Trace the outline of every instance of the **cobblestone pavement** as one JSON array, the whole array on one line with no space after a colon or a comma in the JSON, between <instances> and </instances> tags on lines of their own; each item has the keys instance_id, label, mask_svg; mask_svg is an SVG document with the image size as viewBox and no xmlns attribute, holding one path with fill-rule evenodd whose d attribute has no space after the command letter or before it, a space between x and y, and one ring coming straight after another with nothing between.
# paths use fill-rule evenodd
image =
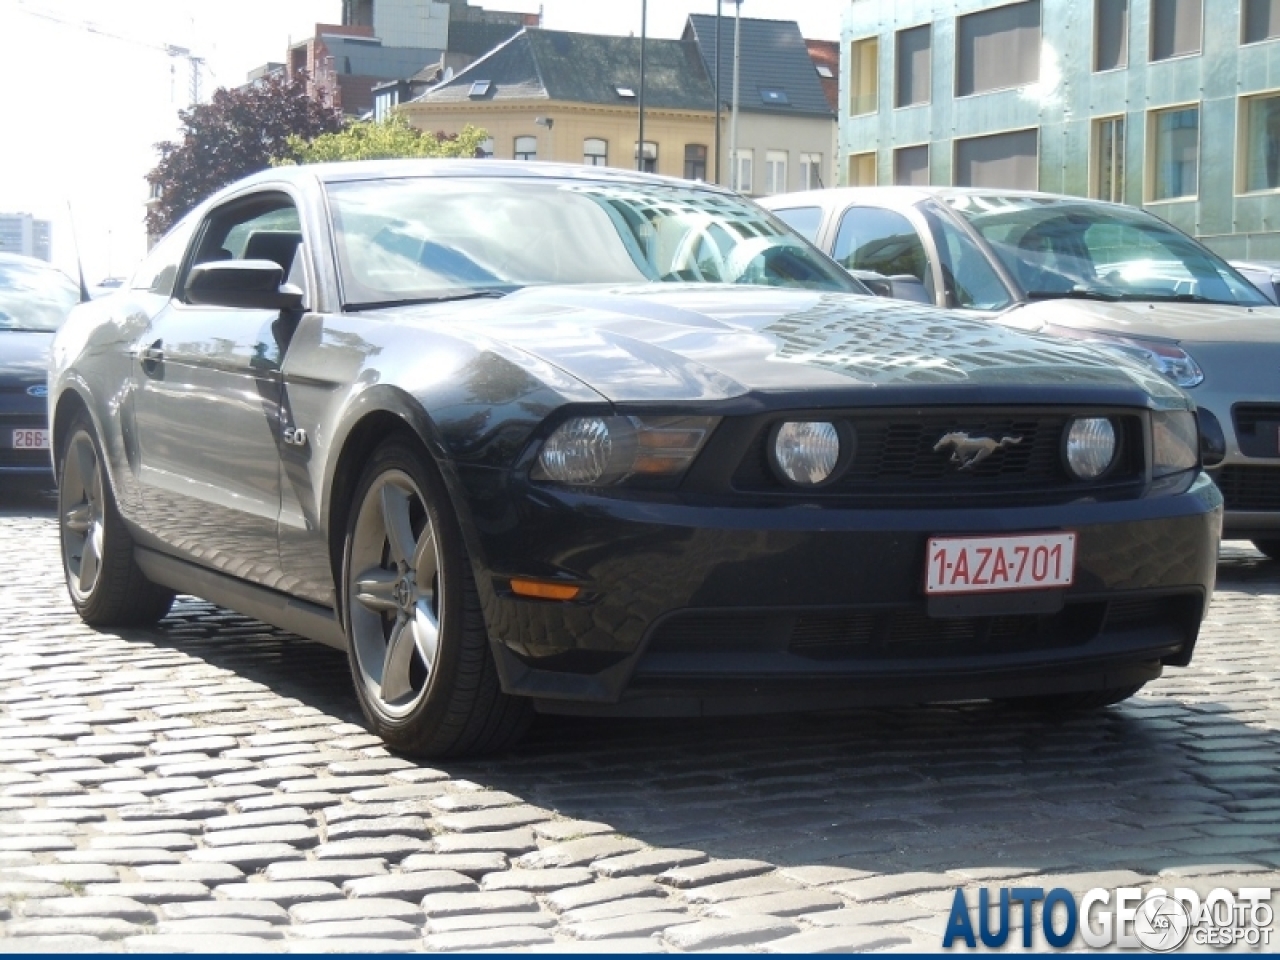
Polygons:
<instances>
[{"instance_id":1,"label":"cobblestone pavement","mask_svg":"<svg viewBox=\"0 0 1280 960\"><path fill-rule=\"evenodd\" d=\"M490 760L427 765L391 756L362 726L343 655L187 598L158 629L98 634L74 618L58 573L53 522L44 503L0 504L0 948L144 952L549 950L693 952L723 947L761 951L938 950L955 887L1031 885L1082 890L1097 886L1280 886L1280 628L1280 567L1240 543L1224 547L1219 589L1192 668L1172 671L1125 705L1082 718L1046 721L993 706L977 705L707 721L609 721L544 718L516 754Z\"/></svg>"}]
</instances>

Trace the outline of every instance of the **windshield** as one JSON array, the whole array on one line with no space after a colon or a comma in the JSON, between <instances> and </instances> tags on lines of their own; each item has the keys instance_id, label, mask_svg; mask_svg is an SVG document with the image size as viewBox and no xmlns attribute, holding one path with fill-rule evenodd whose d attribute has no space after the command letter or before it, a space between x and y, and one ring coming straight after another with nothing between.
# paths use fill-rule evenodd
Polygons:
<instances>
[{"instance_id":1,"label":"windshield","mask_svg":"<svg viewBox=\"0 0 1280 960\"><path fill-rule=\"evenodd\" d=\"M57 329L80 297L78 287L60 271L37 260L0 258L0 331L10 330L52 331Z\"/></svg>"},{"instance_id":2,"label":"windshield","mask_svg":"<svg viewBox=\"0 0 1280 960\"><path fill-rule=\"evenodd\" d=\"M963 195L948 197L946 202L978 231L1029 298L1078 297L1121 300L1179 300L1245 305L1264 305L1265 298L1217 256L1153 216L1125 207L1051 198Z\"/></svg>"},{"instance_id":3,"label":"windshield","mask_svg":"<svg viewBox=\"0 0 1280 960\"><path fill-rule=\"evenodd\" d=\"M738 283L866 293L865 289L774 217L747 201L709 190L654 184L484 179L400 178L328 184L345 304L350 308L507 292L527 285L609 283Z\"/></svg>"}]
</instances>

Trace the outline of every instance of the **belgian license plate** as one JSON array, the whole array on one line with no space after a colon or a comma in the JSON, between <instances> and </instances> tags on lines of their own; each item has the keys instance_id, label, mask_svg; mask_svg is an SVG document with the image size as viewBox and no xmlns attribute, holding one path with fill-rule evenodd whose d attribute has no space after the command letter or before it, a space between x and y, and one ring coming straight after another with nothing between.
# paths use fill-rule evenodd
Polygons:
<instances>
[{"instance_id":1,"label":"belgian license plate","mask_svg":"<svg viewBox=\"0 0 1280 960\"><path fill-rule=\"evenodd\" d=\"M931 538L928 543L926 578L926 594L933 595L1061 588L1073 584L1076 533L1052 533L1027 535L953 538Z\"/></svg>"},{"instance_id":2,"label":"belgian license plate","mask_svg":"<svg viewBox=\"0 0 1280 960\"><path fill-rule=\"evenodd\" d=\"M48 431L44 429L14 429L12 435L12 449L48 450L50 448Z\"/></svg>"}]
</instances>

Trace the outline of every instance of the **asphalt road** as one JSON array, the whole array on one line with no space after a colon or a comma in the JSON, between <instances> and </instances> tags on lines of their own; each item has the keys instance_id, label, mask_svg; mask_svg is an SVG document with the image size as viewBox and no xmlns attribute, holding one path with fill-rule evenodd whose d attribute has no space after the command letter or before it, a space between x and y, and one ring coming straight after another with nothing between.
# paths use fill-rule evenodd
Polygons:
<instances>
[{"instance_id":1,"label":"asphalt road","mask_svg":"<svg viewBox=\"0 0 1280 960\"><path fill-rule=\"evenodd\" d=\"M198 601L183 598L158 629L100 634L79 623L65 596L48 498L0 496L0 949L166 951L707 950L722 947L753 951L938 950L958 885L974 903L978 887L1105 887L1280 888L1280 565L1235 542L1223 548L1218 590L1192 667L1170 670L1130 702L1092 715L1052 720L983 704L707 721L610 721L543 718L517 753L484 761L426 765L392 756L364 731L343 655Z\"/></svg>"}]
</instances>

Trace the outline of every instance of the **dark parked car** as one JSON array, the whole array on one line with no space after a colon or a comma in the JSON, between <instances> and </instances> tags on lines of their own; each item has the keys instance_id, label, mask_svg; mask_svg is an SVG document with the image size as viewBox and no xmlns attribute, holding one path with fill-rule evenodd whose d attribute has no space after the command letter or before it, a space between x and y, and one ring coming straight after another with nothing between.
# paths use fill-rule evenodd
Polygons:
<instances>
[{"instance_id":1,"label":"dark parked car","mask_svg":"<svg viewBox=\"0 0 1280 960\"><path fill-rule=\"evenodd\" d=\"M1081 198L1028 192L946 187L883 187L824 190L766 198L762 203L884 294L952 307L1021 329L1075 339L1142 363L1189 392L1199 411L1205 464L1225 495L1224 534L1249 539L1269 557L1280 558L1280 310L1216 254L1155 216L1130 207Z\"/></svg>"},{"instance_id":2,"label":"dark parked car","mask_svg":"<svg viewBox=\"0 0 1280 960\"><path fill-rule=\"evenodd\" d=\"M47 419L47 377L48 351L54 332L80 297L78 287L63 273L44 261L14 254L0 253L0 482L20 478L46 482L53 479Z\"/></svg>"},{"instance_id":3,"label":"dark parked car","mask_svg":"<svg viewBox=\"0 0 1280 960\"><path fill-rule=\"evenodd\" d=\"M355 163L270 170L208 200L159 243L124 292L77 308L56 341L50 379L65 571L73 604L90 624L155 621L186 591L349 651L356 689L371 726L394 748L429 754L476 752L511 744L534 711L681 715L999 696L1059 709L1114 703L1191 655L1214 579L1222 500L1199 466L1196 424L1185 394L1140 366L931 308L879 301L759 207L717 188L616 171L491 160Z\"/></svg>"}]
</instances>

